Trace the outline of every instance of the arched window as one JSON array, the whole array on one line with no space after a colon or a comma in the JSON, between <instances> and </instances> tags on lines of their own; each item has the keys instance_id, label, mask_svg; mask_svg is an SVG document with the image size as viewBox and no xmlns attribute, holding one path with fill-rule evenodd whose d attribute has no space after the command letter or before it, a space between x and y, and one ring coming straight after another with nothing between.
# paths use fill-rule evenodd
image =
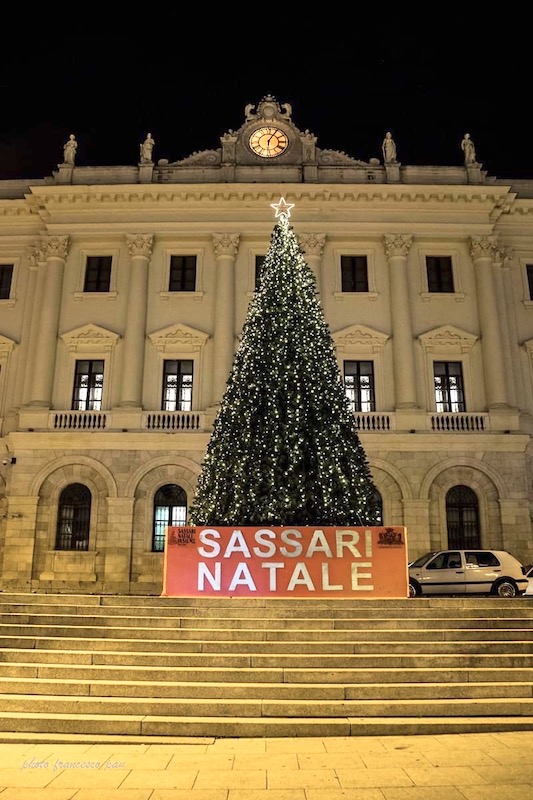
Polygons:
<instances>
[{"instance_id":1,"label":"arched window","mask_svg":"<svg viewBox=\"0 0 533 800\"><path fill-rule=\"evenodd\" d=\"M383 503L382 498L380 492L376 489L374 489L373 497L372 502L373 507L377 510L377 514L376 521L373 525L379 526L383 526Z\"/></svg>"},{"instance_id":2,"label":"arched window","mask_svg":"<svg viewBox=\"0 0 533 800\"><path fill-rule=\"evenodd\" d=\"M448 548L464 549L481 547L479 520L479 506L477 496L468 486L458 485L449 490L446 497L446 509Z\"/></svg>"},{"instance_id":3,"label":"arched window","mask_svg":"<svg viewBox=\"0 0 533 800\"><path fill-rule=\"evenodd\" d=\"M167 526L180 526L186 524L187 514L187 499L185 491L180 486L168 484L161 487L156 493L154 499L152 550L156 552L164 552L166 530Z\"/></svg>"},{"instance_id":4,"label":"arched window","mask_svg":"<svg viewBox=\"0 0 533 800\"><path fill-rule=\"evenodd\" d=\"M66 487L61 493L59 500L56 537L56 550L66 550L87 551L89 547L90 513L91 509L91 491L84 485L77 482Z\"/></svg>"}]
</instances>

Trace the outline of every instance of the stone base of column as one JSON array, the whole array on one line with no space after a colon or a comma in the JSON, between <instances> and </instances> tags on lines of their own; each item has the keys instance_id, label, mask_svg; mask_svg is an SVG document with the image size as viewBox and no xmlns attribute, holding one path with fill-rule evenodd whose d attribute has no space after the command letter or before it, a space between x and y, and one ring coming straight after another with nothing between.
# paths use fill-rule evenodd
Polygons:
<instances>
[{"instance_id":1,"label":"stone base of column","mask_svg":"<svg viewBox=\"0 0 533 800\"><path fill-rule=\"evenodd\" d=\"M393 183L400 182L400 168L401 164L397 162L398 163L389 163L385 164L386 178L388 183Z\"/></svg>"},{"instance_id":2,"label":"stone base of column","mask_svg":"<svg viewBox=\"0 0 533 800\"><path fill-rule=\"evenodd\" d=\"M467 175L469 184L479 184L483 182L481 171L482 165L476 162L476 163L466 165Z\"/></svg>"},{"instance_id":3,"label":"stone base of column","mask_svg":"<svg viewBox=\"0 0 533 800\"><path fill-rule=\"evenodd\" d=\"M59 172L57 178L57 183L64 184L68 184L72 183L72 178L74 166L70 164L58 164L58 168Z\"/></svg>"}]
</instances>

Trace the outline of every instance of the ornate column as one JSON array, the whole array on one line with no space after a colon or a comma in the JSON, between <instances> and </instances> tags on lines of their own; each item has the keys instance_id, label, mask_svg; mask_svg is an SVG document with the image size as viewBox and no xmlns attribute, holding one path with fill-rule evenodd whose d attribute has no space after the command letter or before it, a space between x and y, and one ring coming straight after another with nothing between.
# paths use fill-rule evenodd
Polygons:
<instances>
[{"instance_id":1,"label":"ornate column","mask_svg":"<svg viewBox=\"0 0 533 800\"><path fill-rule=\"evenodd\" d=\"M40 299L43 295L45 252L43 246L35 246L28 249L29 271L29 278L25 301L24 312L21 335L21 345L20 362L17 369L15 397L17 406L21 406L27 403L29 398L32 377L34 369L34 357L38 333L41 303ZM40 285L40 291L36 291L38 276Z\"/></svg>"},{"instance_id":2,"label":"ornate column","mask_svg":"<svg viewBox=\"0 0 533 800\"><path fill-rule=\"evenodd\" d=\"M234 267L239 245L240 238L238 234L213 234L213 243L217 264L216 276L214 342L212 404L218 404L222 398L233 362L234 354Z\"/></svg>"},{"instance_id":3,"label":"ornate column","mask_svg":"<svg viewBox=\"0 0 533 800\"><path fill-rule=\"evenodd\" d=\"M512 285L512 280L510 267L512 262L512 251L507 248L496 246L494 253L494 268L495 290L498 306L498 315L501 322L503 356L507 371L508 401L513 407L523 404L524 390L521 360L517 344L520 340L517 328ZM517 398L521 398L520 403Z\"/></svg>"},{"instance_id":4,"label":"ornate column","mask_svg":"<svg viewBox=\"0 0 533 800\"><path fill-rule=\"evenodd\" d=\"M317 294L321 292L321 261L326 238L325 234L316 234L310 233L299 235L298 239L305 253L305 257L307 262L312 269L316 279Z\"/></svg>"},{"instance_id":5,"label":"ornate column","mask_svg":"<svg viewBox=\"0 0 533 800\"><path fill-rule=\"evenodd\" d=\"M51 407L57 347L57 342L62 294L64 266L68 254L69 238L66 234L62 236L50 236L43 243L45 258L45 276L42 297L39 298L40 310L39 324L35 344L35 353L30 406Z\"/></svg>"},{"instance_id":6,"label":"ornate column","mask_svg":"<svg viewBox=\"0 0 533 800\"><path fill-rule=\"evenodd\" d=\"M130 256L129 284L126 315L126 328L124 337L122 385L120 407L142 408L142 387L144 366L147 307L148 265L152 253L154 237L152 234L136 234L126 236L127 245Z\"/></svg>"},{"instance_id":7,"label":"ornate column","mask_svg":"<svg viewBox=\"0 0 533 800\"><path fill-rule=\"evenodd\" d=\"M395 234L384 236L385 249L389 265L391 321L392 326L393 368L395 384L395 408L400 409L417 408L416 380L415 373L414 343L407 274L407 258L412 242L412 236Z\"/></svg>"},{"instance_id":8,"label":"ornate column","mask_svg":"<svg viewBox=\"0 0 533 800\"><path fill-rule=\"evenodd\" d=\"M496 249L497 236L472 236L470 240L471 254L475 269L476 285L481 338L481 344L484 366L485 390L489 409L494 408L508 408L507 383L505 379L506 373L502 342L502 336L494 276L494 261Z\"/></svg>"}]
</instances>

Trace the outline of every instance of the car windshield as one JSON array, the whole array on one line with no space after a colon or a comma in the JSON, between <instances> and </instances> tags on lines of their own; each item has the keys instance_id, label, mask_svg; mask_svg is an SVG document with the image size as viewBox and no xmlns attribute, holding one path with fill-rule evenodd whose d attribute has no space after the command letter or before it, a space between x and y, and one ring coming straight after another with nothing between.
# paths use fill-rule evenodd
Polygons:
<instances>
[{"instance_id":1,"label":"car windshield","mask_svg":"<svg viewBox=\"0 0 533 800\"><path fill-rule=\"evenodd\" d=\"M409 565L412 567L420 567L425 565L438 551L433 551L425 554L414 561Z\"/></svg>"}]
</instances>

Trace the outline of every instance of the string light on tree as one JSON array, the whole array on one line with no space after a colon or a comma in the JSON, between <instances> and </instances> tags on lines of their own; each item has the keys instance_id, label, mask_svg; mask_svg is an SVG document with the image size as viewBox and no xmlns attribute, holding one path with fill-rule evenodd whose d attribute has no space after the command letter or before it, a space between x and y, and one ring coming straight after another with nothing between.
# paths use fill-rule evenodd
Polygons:
<instances>
[{"instance_id":1,"label":"string light on tree","mask_svg":"<svg viewBox=\"0 0 533 800\"><path fill-rule=\"evenodd\" d=\"M290 214L295 205L282 198L270 206L275 210L276 222L261 273L259 286L250 303L241 338L205 455L194 501L190 511L190 523L200 525L276 526L293 525L378 525L378 510L375 504L375 489L366 457L358 436L336 357L333 341L317 296L315 275L305 259L290 223Z\"/></svg>"}]
</instances>

